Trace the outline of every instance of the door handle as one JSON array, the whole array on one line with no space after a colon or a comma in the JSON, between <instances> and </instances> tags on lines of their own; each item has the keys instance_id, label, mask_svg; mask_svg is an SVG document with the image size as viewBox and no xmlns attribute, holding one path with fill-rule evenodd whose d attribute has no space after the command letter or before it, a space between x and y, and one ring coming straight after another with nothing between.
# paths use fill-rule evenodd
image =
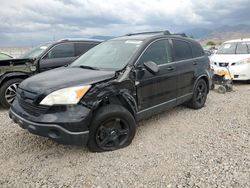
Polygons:
<instances>
[{"instance_id":1,"label":"door handle","mask_svg":"<svg viewBox=\"0 0 250 188\"><path fill-rule=\"evenodd\" d=\"M166 69L169 71L173 71L174 69L175 68L171 66Z\"/></svg>"},{"instance_id":2,"label":"door handle","mask_svg":"<svg viewBox=\"0 0 250 188\"><path fill-rule=\"evenodd\" d=\"M197 62L193 62L193 65L197 65Z\"/></svg>"}]
</instances>

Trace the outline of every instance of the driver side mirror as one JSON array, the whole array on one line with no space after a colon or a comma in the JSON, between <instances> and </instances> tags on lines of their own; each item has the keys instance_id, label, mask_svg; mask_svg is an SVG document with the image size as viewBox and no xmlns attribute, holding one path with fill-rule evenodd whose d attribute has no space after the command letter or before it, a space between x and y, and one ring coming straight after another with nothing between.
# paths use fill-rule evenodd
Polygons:
<instances>
[{"instance_id":1,"label":"driver side mirror","mask_svg":"<svg viewBox=\"0 0 250 188\"><path fill-rule=\"evenodd\" d=\"M146 69L147 70L151 73L155 75L159 72L159 68L157 64L156 63L152 61L147 61L149 62L145 62L144 65Z\"/></svg>"}]
</instances>

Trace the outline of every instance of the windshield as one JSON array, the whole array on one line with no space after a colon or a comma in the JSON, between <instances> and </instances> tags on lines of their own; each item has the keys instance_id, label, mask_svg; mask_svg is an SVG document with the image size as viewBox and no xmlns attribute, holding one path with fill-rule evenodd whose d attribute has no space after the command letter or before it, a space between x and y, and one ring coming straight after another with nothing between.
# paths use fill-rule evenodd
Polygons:
<instances>
[{"instance_id":1,"label":"windshield","mask_svg":"<svg viewBox=\"0 0 250 188\"><path fill-rule=\"evenodd\" d=\"M123 40L119 41L108 41L101 44L93 48L86 53L84 54L70 65L71 66L82 66L83 68L88 66L91 67L95 67L96 69L113 70L119 70L125 67L130 59L135 53L142 43L142 41L140 40Z\"/></svg>"},{"instance_id":2,"label":"windshield","mask_svg":"<svg viewBox=\"0 0 250 188\"><path fill-rule=\"evenodd\" d=\"M22 58L36 58L42 54L51 44L52 43L46 43L48 44L44 44L36 47L28 51L19 57Z\"/></svg>"},{"instance_id":3,"label":"windshield","mask_svg":"<svg viewBox=\"0 0 250 188\"><path fill-rule=\"evenodd\" d=\"M3 60L12 59L12 57L6 54L2 53L0 53L0 60Z\"/></svg>"},{"instance_id":4,"label":"windshield","mask_svg":"<svg viewBox=\"0 0 250 188\"><path fill-rule=\"evenodd\" d=\"M223 45L218 49L217 54L235 54L236 50L237 43L223 43L225 44L221 44Z\"/></svg>"}]
</instances>

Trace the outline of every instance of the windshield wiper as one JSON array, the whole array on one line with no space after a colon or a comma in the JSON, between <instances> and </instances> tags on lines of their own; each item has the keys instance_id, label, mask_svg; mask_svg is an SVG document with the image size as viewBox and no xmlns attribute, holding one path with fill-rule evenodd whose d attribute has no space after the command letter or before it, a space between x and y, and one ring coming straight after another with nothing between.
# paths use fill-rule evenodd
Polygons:
<instances>
[{"instance_id":1,"label":"windshield wiper","mask_svg":"<svg viewBox=\"0 0 250 188\"><path fill-rule=\"evenodd\" d=\"M99 68L85 65L82 65L78 67L80 67L80 68L94 70L99 70Z\"/></svg>"}]
</instances>

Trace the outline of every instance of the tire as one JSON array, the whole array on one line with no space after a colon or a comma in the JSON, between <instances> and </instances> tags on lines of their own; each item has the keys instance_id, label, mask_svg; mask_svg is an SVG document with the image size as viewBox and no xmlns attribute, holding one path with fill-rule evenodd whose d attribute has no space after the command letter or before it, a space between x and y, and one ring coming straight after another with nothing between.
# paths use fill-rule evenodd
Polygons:
<instances>
[{"instance_id":1,"label":"tire","mask_svg":"<svg viewBox=\"0 0 250 188\"><path fill-rule=\"evenodd\" d=\"M100 108L94 115L93 120L90 126L89 131L90 129L88 144L89 151L96 152L111 151L126 147L131 143L135 135L136 131L136 123L134 118L128 110L122 106L118 105L108 105Z\"/></svg>"},{"instance_id":2,"label":"tire","mask_svg":"<svg viewBox=\"0 0 250 188\"><path fill-rule=\"evenodd\" d=\"M231 84L227 84L226 87L226 91L229 92L233 91L233 85Z\"/></svg>"},{"instance_id":3,"label":"tire","mask_svg":"<svg viewBox=\"0 0 250 188\"><path fill-rule=\"evenodd\" d=\"M0 101L1 105L5 108L9 108L12 103L13 102L15 98L18 85L22 82L23 79L16 78L14 79L9 80L5 82L4 82L0 89ZM8 97L9 95L9 99Z\"/></svg>"},{"instance_id":4,"label":"tire","mask_svg":"<svg viewBox=\"0 0 250 188\"><path fill-rule=\"evenodd\" d=\"M187 106L190 108L195 109L199 109L203 107L204 107L207 97L208 91L208 89L206 81L202 79L201 79L199 80L198 80L194 88L193 95L192 99L188 102Z\"/></svg>"},{"instance_id":5,"label":"tire","mask_svg":"<svg viewBox=\"0 0 250 188\"><path fill-rule=\"evenodd\" d=\"M218 92L222 94L225 94L227 90L226 87L222 86L219 86L218 88Z\"/></svg>"},{"instance_id":6,"label":"tire","mask_svg":"<svg viewBox=\"0 0 250 188\"><path fill-rule=\"evenodd\" d=\"M212 84L210 89L213 90L215 89L215 84L214 83Z\"/></svg>"}]
</instances>

